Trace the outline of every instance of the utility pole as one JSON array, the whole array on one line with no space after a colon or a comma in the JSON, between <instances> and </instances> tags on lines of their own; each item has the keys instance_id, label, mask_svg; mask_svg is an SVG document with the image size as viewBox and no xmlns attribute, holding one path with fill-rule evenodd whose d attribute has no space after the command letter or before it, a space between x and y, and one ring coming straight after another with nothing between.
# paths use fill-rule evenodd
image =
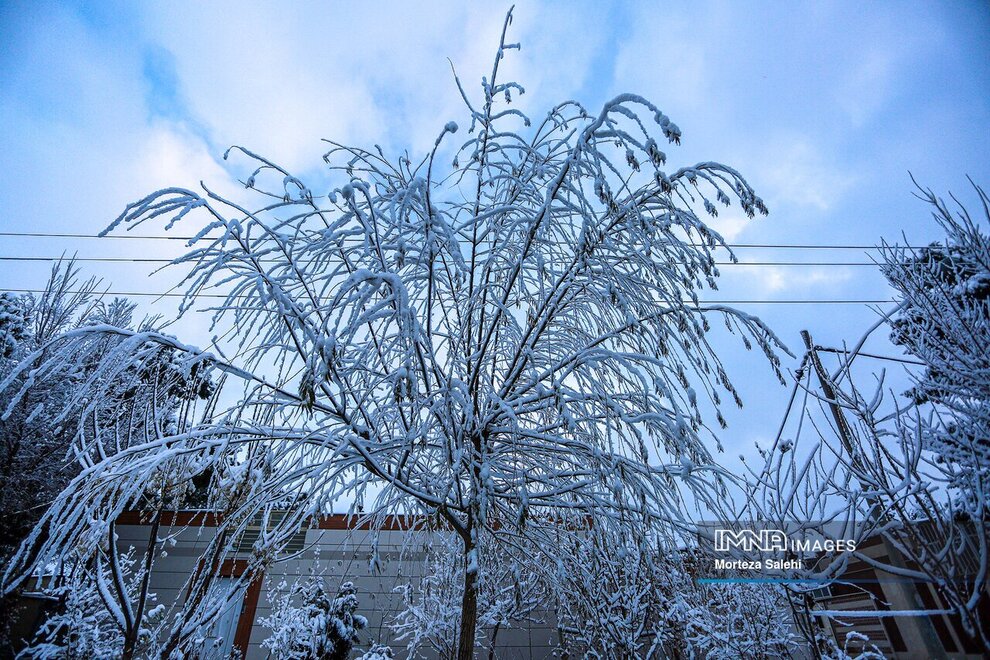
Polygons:
<instances>
[{"instance_id":1,"label":"utility pole","mask_svg":"<svg viewBox=\"0 0 990 660\"><path fill-rule=\"evenodd\" d=\"M821 363L817 350L812 341L810 334L807 330L802 330L801 335L806 347L808 357L818 377L821 389L828 402L833 417L835 421L840 441L856 467L860 467L860 461L858 453L854 451L851 429L837 401L834 388L831 379Z\"/></svg>"},{"instance_id":2,"label":"utility pole","mask_svg":"<svg viewBox=\"0 0 990 660\"><path fill-rule=\"evenodd\" d=\"M855 449L851 429L837 400L835 388L830 376L824 368L810 334L807 330L802 330L801 335L806 347L809 360L818 377L822 393L826 399L834 420L841 444L849 456L854 469L862 473L862 462L859 454ZM918 641L924 645L925 649L909 648L912 652L925 651L929 657L939 657L945 653L929 618L916 616L912 618L918 627ZM909 605L909 610L925 609L918 596L913 584L895 580L879 585L881 592L887 594ZM879 540L891 566L905 569L905 563L901 554L887 539L884 535L880 533ZM880 522L884 516L880 511L875 497L869 497L871 522ZM864 488L869 486L861 481Z\"/></svg>"}]
</instances>

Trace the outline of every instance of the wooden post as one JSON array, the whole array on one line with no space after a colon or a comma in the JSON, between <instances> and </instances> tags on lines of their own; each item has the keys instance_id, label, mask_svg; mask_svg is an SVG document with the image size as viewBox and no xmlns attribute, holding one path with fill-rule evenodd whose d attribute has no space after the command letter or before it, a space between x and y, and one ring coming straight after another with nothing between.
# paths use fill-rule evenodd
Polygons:
<instances>
[{"instance_id":1,"label":"wooden post","mask_svg":"<svg viewBox=\"0 0 990 660\"><path fill-rule=\"evenodd\" d=\"M806 347L809 359L818 377L823 394L826 398L836 426L840 441L855 469L862 468L861 459L854 446L850 427L836 398L833 382L821 363L817 350L808 331L802 330L801 335ZM929 617L910 617L917 626L918 637L924 645L924 649L910 648L911 652L925 652L928 657L939 657L945 654L945 650L940 643ZM921 603L917 591L912 584L899 581L891 581L880 585L881 591L909 605L909 609L925 609ZM881 534L879 539L891 565L900 568L905 568L905 563L899 551ZM871 521L879 522L882 515L875 497L869 497ZM869 487L861 481L862 486Z\"/></svg>"}]
</instances>

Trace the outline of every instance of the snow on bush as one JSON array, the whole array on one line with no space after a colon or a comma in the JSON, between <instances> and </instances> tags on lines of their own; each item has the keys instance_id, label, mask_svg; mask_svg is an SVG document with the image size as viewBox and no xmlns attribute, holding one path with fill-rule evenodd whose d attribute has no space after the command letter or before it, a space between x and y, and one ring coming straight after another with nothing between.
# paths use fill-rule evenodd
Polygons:
<instances>
[{"instance_id":1,"label":"snow on bush","mask_svg":"<svg viewBox=\"0 0 990 660\"><path fill-rule=\"evenodd\" d=\"M397 642L404 642L411 657L430 650L442 657L453 657L456 652L463 594L464 571L469 570L460 560L456 538L448 533L436 533L426 549L426 567L421 580L397 586L396 591L402 595L403 607L390 624ZM494 649L498 642L499 633L517 626L527 626L543 620L551 605L549 584L532 563L532 558L540 554L533 547L527 554L518 548L493 543L483 545L485 551L479 556L477 569L482 577L479 587L477 609L479 628L476 647Z\"/></svg>"},{"instance_id":2,"label":"snow on bush","mask_svg":"<svg viewBox=\"0 0 990 660\"><path fill-rule=\"evenodd\" d=\"M259 620L260 625L270 628L273 633L261 644L277 660L344 660L350 657L355 644L359 641L358 632L367 626L367 619L356 612L359 604L353 584L347 581L341 585L334 597L327 589L323 578L313 576L295 584L289 590L283 581L273 593L273 610L270 616Z\"/></svg>"},{"instance_id":3,"label":"snow on bush","mask_svg":"<svg viewBox=\"0 0 990 660\"><path fill-rule=\"evenodd\" d=\"M562 638L560 651L589 658L634 657L778 658L797 652L802 645L794 630L793 621L782 590L770 584L713 584L696 582L707 575L703 568L707 559L691 550L663 547L652 534L610 532L598 528L559 537L567 559L561 563L555 586L555 609Z\"/></svg>"},{"instance_id":4,"label":"snow on bush","mask_svg":"<svg viewBox=\"0 0 990 660\"><path fill-rule=\"evenodd\" d=\"M378 644L374 644L368 651L359 656L357 660L390 660L395 657L393 652L390 647Z\"/></svg>"},{"instance_id":5,"label":"snow on bush","mask_svg":"<svg viewBox=\"0 0 990 660\"><path fill-rule=\"evenodd\" d=\"M57 612L42 623L31 646L21 651L18 657L51 660L64 660L80 658L122 658L125 642L125 610L131 604L121 605L112 593L113 576L103 557L99 556L88 561L81 557L72 565L60 567L53 575L40 578L43 593L57 599ZM142 614L134 652L141 657L151 657L155 652L157 630L165 612L165 605L155 603L155 593L146 596L149 605ZM118 570L129 600L137 600L141 587L142 570L135 568L135 552L133 548L118 558Z\"/></svg>"}]
</instances>

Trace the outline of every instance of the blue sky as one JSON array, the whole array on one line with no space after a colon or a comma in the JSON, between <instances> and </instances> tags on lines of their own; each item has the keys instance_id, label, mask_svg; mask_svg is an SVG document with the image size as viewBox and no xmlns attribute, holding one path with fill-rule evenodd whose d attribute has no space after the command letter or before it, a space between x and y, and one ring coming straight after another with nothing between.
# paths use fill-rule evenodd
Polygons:
<instances>
[{"instance_id":1,"label":"blue sky","mask_svg":"<svg viewBox=\"0 0 990 660\"><path fill-rule=\"evenodd\" d=\"M230 190L237 170L220 157L235 142L258 151L312 181L321 181L321 138L415 152L429 146L446 120L466 121L446 60L451 59L470 93L489 66L507 4L455 3L192 3L87 3L3 2L0 6L0 231L97 233L128 203L160 187L206 182ZM783 244L877 244L882 237L922 242L938 238L925 206L913 198L909 170L922 184L976 204L965 175L990 186L990 6L986 3L525 2L517 7L511 37L524 47L507 61L507 71L527 88L520 107L536 114L569 97L593 108L621 91L639 92L659 105L684 131L683 147L668 149L673 164L715 159L739 169L771 207L770 217L749 222L740 214L723 214L716 226L733 242ZM723 297L754 299L884 299L891 295L873 268L846 266L724 268ZM787 398L754 356L739 355L733 343L725 353L748 407L730 414L730 446L773 434ZM822 345L854 340L876 315L866 306L747 306L767 321L795 351L800 328L810 328ZM64 251L95 257L153 257L174 255L178 243L0 238L0 256L56 256ZM148 276L147 264L87 264L87 270L119 290L161 291L173 276ZM867 262L863 251L744 250L738 256L749 261ZM37 288L45 279L47 264L0 261L0 288ZM192 316L174 330L190 343L208 343L204 320Z\"/></svg>"}]
</instances>

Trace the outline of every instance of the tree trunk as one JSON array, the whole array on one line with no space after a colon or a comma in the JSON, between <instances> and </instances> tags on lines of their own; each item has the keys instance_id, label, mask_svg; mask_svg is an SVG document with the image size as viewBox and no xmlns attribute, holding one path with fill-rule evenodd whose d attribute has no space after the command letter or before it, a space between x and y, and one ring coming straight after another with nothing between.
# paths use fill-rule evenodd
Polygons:
<instances>
[{"instance_id":1,"label":"tree trunk","mask_svg":"<svg viewBox=\"0 0 990 660\"><path fill-rule=\"evenodd\" d=\"M495 652L497 636L500 629L501 621L499 621L494 627L491 637L488 660L496 660Z\"/></svg>"},{"instance_id":2,"label":"tree trunk","mask_svg":"<svg viewBox=\"0 0 990 660\"><path fill-rule=\"evenodd\" d=\"M124 660L131 660L134 656L136 648L136 640L133 638L137 635L132 635L129 630L127 635L126 635L121 657Z\"/></svg>"},{"instance_id":3,"label":"tree trunk","mask_svg":"<svg viewBox=\"0 0 990 660\"><path fill-rule=\"evenodd\" d=\"M135 627L126 635L122 655L122 660L130 660L134 657L148 598L154 554L157 544L157 539L162 517L162 507L160 506L156 512L151 528L145 552L142 580L137 604L135 610Z\"/></svg>"},{"instance_id":4,"label":"tree trunk","mask_svg":"<svg viewBox=\"0 0 990 660\"><path fill-rule=\"evenodd\" d=\"M477 562L474 562L475 566L471 566L471 552L476 548L466 541L464 554L465 568L464 588L462 599L459 639L457 656L458 660L472 660L474 656L474 651L477 622L477 598L478 594L477 575Z\"/></svg>"}]
</instances>

